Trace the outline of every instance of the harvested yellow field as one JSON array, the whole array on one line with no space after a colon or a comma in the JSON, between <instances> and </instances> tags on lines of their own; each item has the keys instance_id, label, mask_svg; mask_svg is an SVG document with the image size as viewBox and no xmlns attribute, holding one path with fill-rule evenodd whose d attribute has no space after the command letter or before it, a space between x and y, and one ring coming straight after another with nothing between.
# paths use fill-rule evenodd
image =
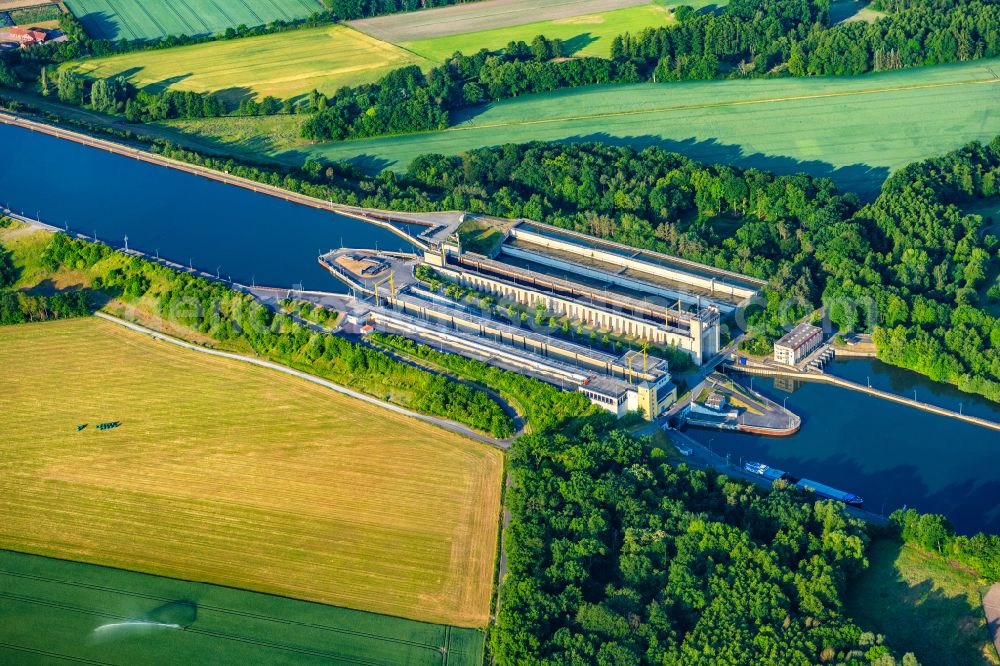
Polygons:
<instances>
[{"instance_id":1,"label":"harvested yellow field","mask_svg":"<svg viewBox=\"0 0 1000 666\"><path fill-rule=\"evenodd\" d=\"M241 98L246 94L287 98L306 94L314 88L331 95L341 87L373 82L391 70L411 64L427 64L424 59L392 44L377 39L342 25L296 30L249 38L219 41L168 49L135 52L111 57L82 60L65 65L92 77L106 78L124 74L134 85L157 92L167 89L217 93L232 100Z\"/></svg>"},{"instance_id":2,"label":"harvested yellow field","mask_svg":"<svg viewBox=\"0 0 1000 666\"><path fill-rule=\"evenodd\" d=\"M499 508L502 462L500 452L457 435L270 370L178 348L94 318L0 328L0 432L0 547L9 549L242 588L427 621L481 627L488 617ZM119 428L98 432L96 424L120 420Z\"/></svg>"}]
</instances>

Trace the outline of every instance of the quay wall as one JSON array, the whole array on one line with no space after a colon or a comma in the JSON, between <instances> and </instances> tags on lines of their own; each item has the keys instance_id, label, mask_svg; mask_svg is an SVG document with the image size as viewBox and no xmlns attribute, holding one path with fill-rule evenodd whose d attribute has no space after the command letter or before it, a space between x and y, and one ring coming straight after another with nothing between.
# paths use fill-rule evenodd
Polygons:
<instances>
[{"instance_id":1,"label":"quay wall","mask_svg":"<svg viewBox=\"0 0 1000 666\"><path fill-rule=\"evenodd\" d=\"M679 268L675 269L605 250L593 244L593 239L580 235L591 245L587 247L561 240L521 227L514 227L509 234L515 238L521 238L533 244L583 256L589 256L595 259L655 275L681 283L696 286L714 293L723 293L735 298L747 298L752 296L758 291L723 281L730 276L721 275L719 280L690 273ZM692 265L699 270L705 270L710 267ZM732 279L745 279L734 274Z\"/></svg>"}]
</instances>

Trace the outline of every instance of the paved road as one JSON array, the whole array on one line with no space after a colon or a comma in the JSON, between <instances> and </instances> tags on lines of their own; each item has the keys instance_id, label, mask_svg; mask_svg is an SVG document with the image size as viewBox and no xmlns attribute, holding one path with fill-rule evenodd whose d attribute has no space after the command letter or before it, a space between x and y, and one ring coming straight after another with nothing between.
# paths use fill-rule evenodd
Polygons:
<instances>
[{"instance_id":1,"label":"paved road","mask_svg":"<svg viewBox=\"0 0 1000 666\"><path fill-rule=\"evenodd\" d=\"M448 430L502 449L507 448L507 443L479 433L463 425L444 419L421 414L361 393L316 376L275 363L243 355L204 348L98 311L96 316L132 330L189 350L247 363L285 373L325 387L347 396L355 398L397 413L427 422Z\"/></svg>"},{"instance_id":2,"label":"paved road","mask_svg":"<svg viewBox=\"0 0 1000 666\"><path fill-rule=\"evenodd\" d=\"M983 602L984 613L986 617L989 630L990 630L997 653L1000 654L1000 582L993 585L984 597Z\"/></svg>"}]
</instances>

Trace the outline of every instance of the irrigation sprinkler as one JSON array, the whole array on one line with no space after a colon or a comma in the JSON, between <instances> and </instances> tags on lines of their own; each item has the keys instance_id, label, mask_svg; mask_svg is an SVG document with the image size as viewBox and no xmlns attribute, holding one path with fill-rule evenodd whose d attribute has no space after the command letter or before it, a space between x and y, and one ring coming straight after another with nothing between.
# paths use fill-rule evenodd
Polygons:
<instances>
[{"instance_id":1,"label":"irrigation sprinkler","mask_svg":"<svg viewBox=\"0 0 1000 666\"><path fill-rule=\"evenodd\" d=\"M126 253L129 251L128 244L128 238L127 233L124 237L124 249Z\"/></svg>"},{"instance_id":2,"label":"irrigation sprinkler","mask_svg":"<svg viewBox=\"0 0 1000 666\"><path fill-rule=\"evenodd\" d=\"M218 266L217 267L217 271L216 276L217 274L217 279L221 279L221 274L220 276L221 270L221 265L220 265Z\"/></svg>"}]
</instances>

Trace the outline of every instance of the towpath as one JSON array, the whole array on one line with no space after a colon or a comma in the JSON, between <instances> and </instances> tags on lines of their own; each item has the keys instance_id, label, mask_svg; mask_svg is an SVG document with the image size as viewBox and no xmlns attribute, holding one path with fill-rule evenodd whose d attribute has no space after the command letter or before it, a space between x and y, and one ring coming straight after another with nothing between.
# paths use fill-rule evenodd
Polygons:
<instances>
[{"instance_id":1,"label":"towpath","mask_svg":"<svg viewBox=\"0 0 1000 666\"><path fill-rule=\"evenodd\" d=\"M997 653L1000 654L1000 583L995 583L983 598L983 605L988 627L992 637Z\"/></svg>"}]
</instances>

